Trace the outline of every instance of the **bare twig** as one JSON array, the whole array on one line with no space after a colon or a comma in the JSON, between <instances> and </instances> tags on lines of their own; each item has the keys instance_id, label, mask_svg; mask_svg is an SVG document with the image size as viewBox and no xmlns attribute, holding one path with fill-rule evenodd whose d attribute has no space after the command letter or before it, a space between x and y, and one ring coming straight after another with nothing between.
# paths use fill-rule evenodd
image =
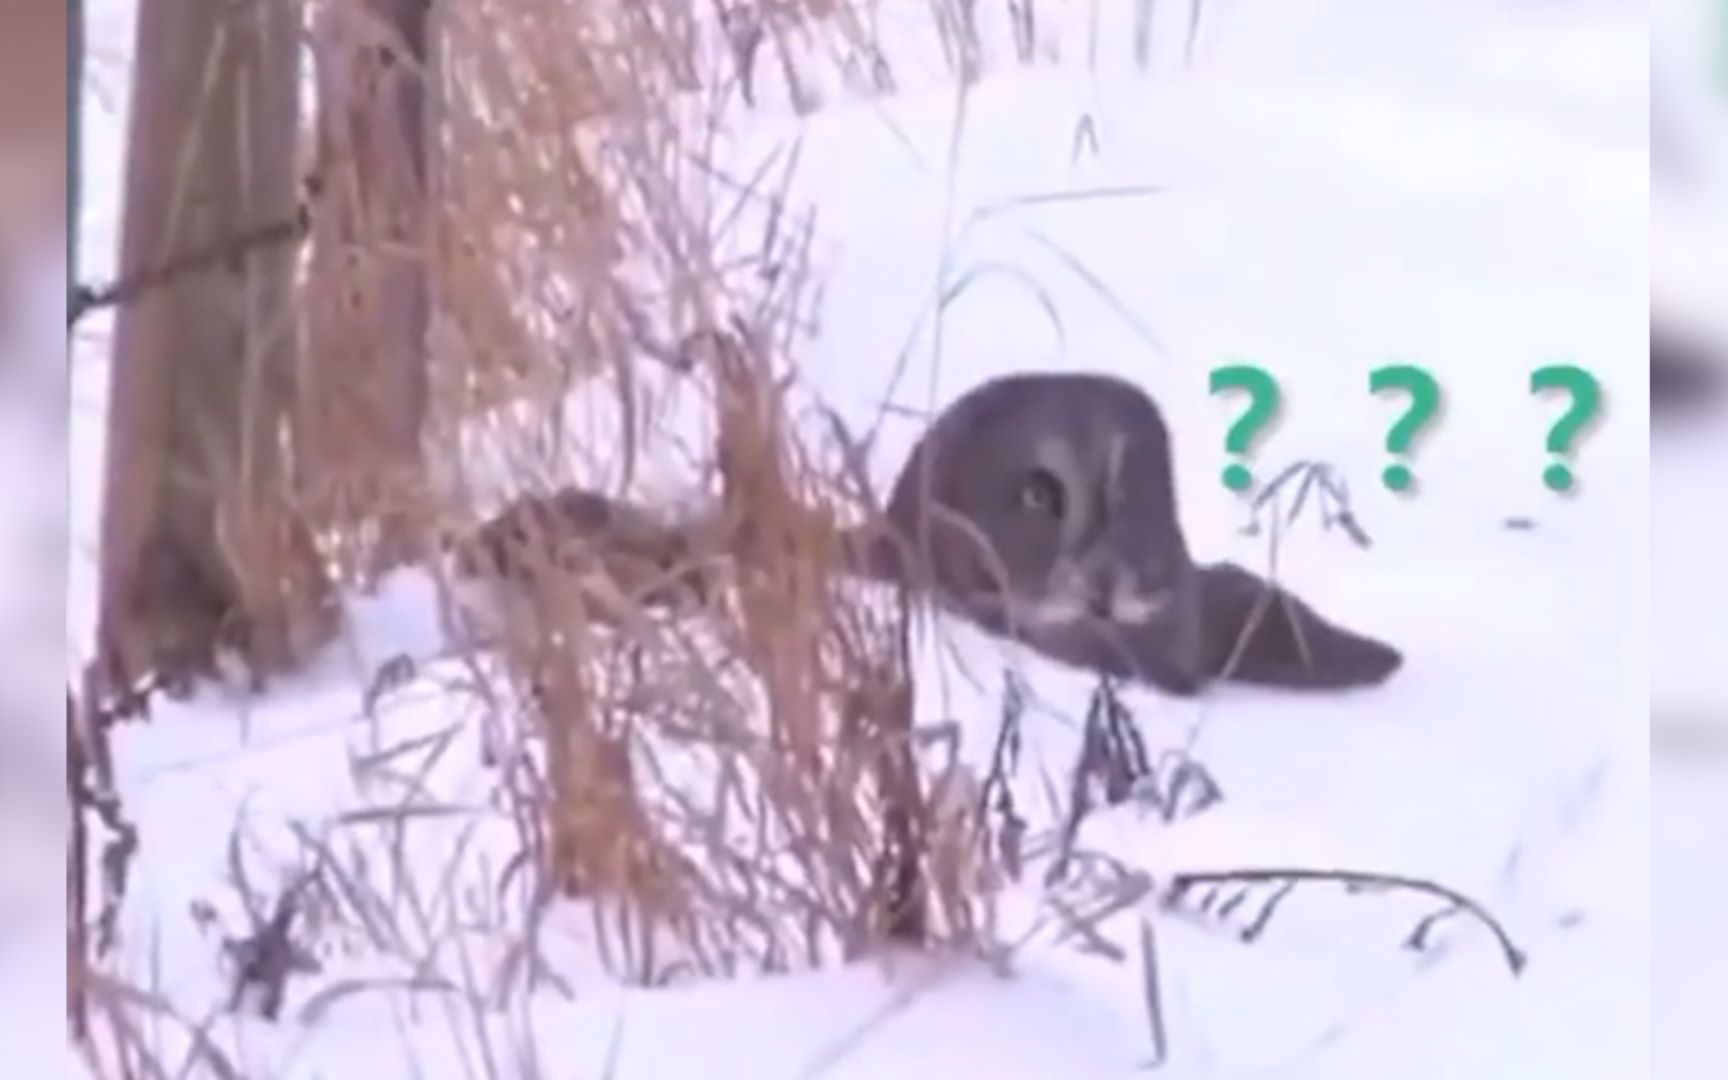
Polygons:
<instances>
[{"instance_id":1,"label":"bare twig","mask_svg":"<svg viewBox=\"0 0 1728 1080\"><path fill-rule=\"evenodd\" d=\"M1180 873L1170 879L1168 894L1174 902L1192 889L1228 884L1274 884L1283 888L1272 904L1280 902L1290 889L1301 883L1326 882L1342 885L1353 891L1368 889L1404 890L1428 894L1447 901L1449 907L1437 914L1442 918L1458 912L1467 913L1487 927L1495 938L1512 973L1520 976L1527 963L1527 956L1513 941L1504 926L1478 902L1449 887L1432 881L1400 875L1346 870L1302 868L1262 868L1225 871ZM1426 948L1428 931L1436 916L1430 916L1422 921L1405 943L1419 952ZM1250 940L1265 928L1262 921L1245 934Z\"/></svg>"},{"instance_id":2,"label":"bare twig","mask_svg":"<svg viewBox=\"0 0 1728 1080\"><path fill-rule=\"evenodd\" d=\"M272 247L299 242L308 234L311 222L310 205L303 202L291 218L269 222L166 259L158 264L126 274L103 286L79 285L72 289L68 310L68 329L74 327L84 317L95 310L131 303L150 291L220 266L236 264L249 255Z\"/></svg>"},{"instance_id":3,"label":"bare twig","mask_svg":"<svg viewBox=\"0 0 1728 1080\"><path fill-rule=\"evenodd\" d=\"M1119 805L1153 772L1131 711L1121 701L1114 681L1107 678L1100 680L1088 708L1080 754L1072 776L1069 808L1062 828L1059 849L1047 873L1046 884L1054 884L1066 874L1080 827L1091 808L1091 790L1095 781L1102 786L1107 805Z\"/></svg>"},{"instance_id":4,"label":"bare twig","mask_svg":"<svg viewBox=\"0 0 1728 1080\"><path fill-rule=\"evenodd\" d=\"M307 883L305 879L292 883L279 894L269 917L257 923L247 937L225 941L225 947L236 965L228 1008L238 1011L251 990L259 994L258 1009L262 1018L273 1022L279 1017L290 976L297 973L316 973L320 968L315 958L294 940L293 926L300 909L300 898Z\"/></svg>"},{"instance_id":5,"label":"bare twig","mask_svg":"<svg viewBox=\"0 0 1728 1080\"><path fill-rule=\"evenodd\" d=\"M66 972L68 1022L71 1038L81 1044L88 1038L88 975L89 957L87 939L87 806L85 776L88 764L73 694L68 685L66 712L67 783L70 812L70 830L67 853L67 907Z\"/></svg>"}]
</instances>

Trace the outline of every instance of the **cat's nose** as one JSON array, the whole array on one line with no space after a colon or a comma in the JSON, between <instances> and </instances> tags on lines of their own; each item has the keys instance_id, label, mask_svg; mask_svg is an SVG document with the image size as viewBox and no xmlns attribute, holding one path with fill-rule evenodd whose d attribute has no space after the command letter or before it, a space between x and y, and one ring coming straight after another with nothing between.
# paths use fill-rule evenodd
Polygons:
<instances>
[{"instance_id":1,"label":"cat's nose","mask_svg":"<svg viewBox=\"0 0 1728 1080\"><path fill-rule=\"evenodd\" d=\"M1170 592L1169 588L1149 586L1140 575L1121 567L1111 567L1102 573L1093 576L1087 599L1090 614L1096 618L1120 624L1138 624L1146 622L1158 615L1169 604Z\"/></svg>"},{"instance_id":2,"label":"cat's nose","mask_svg":"<svg viewBox=\"0 0 1728 1080\"><path fill-rule=\"evenodd\" d=\"M1087 590L1087 611L1091 617L1108 621L1116 621L1114 615L1114 593L1112 589L1094 582L1093 586Z\"/></svg>"}]
</instances>

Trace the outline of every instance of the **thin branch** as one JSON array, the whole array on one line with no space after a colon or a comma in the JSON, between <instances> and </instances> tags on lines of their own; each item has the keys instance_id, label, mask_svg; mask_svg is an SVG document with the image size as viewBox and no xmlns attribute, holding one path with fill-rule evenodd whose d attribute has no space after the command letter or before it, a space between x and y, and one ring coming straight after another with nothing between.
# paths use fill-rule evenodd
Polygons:
<instances>
[{"instance_id":1,"label":"thin branch","mask_svg":"<svg viewBox=\"0 0 1728 1080\"><path fill-rule=\"evenodd\" d=\"M1169 892L1171 896L1179 896L1192 888L1210 885L1271 883L1289 885L1306 882L1333 882L1355 889L1370 887L1415 891L1443 899L1451 905L1446 913L1461 911L1474 917L1488 928L1495 938L1513 975L1521 975L1527 963L1527 956L1513 941L1503 925L1479 903L1457 891L1435 882L1401 875L1343 870L1326 870L1307 868L1266 868L1225 871L1183 873L1172 876ZM1435 918L1429 917L1423 921L1407 943L1413 948L1421 949L1425 940L1425 929Z\"/></svg>"},{"instance_id":2,"label":"thin branch","mask_svg":"<svg viewBox=\"0 0 1728 1080\"><path fill-rule=\"evenodd\" d=\"M68 1024L71 1038L82 1045L88 1037L88 974L87 909L88 869L87 804L85 779L88 763L74 697L69 685L66 694L66 735L68 796L71 812L67 856L67 965L66 972Z\"/></svg>"},{"instance_id":3,"label":"thin branch","mask_svg":"<svg viewBox=\"0 0 1728 1080\"><path fill-rule=\"evenodd\" d=\"M149 267L125 275L103 286L79 285L73 289L68 306L68 330L93 310L132 303L149 291L169 285L179 280L225 264L235 264L247 256L268 248L300 242L308 234L311 222L310 206L302 202L291 217L266 223L193 249Z\"/></svg>"}]
</instances>

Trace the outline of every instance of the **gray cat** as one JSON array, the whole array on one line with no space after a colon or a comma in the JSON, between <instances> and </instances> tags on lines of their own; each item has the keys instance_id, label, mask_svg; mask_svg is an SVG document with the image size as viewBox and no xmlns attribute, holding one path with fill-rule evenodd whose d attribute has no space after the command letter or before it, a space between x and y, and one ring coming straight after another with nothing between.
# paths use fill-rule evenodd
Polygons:
<instances>
[{"instance_id":1,"label":"gray cat","mask_svg":"<svg viewBox=\"0 0 1728 1080\"><path fill-rule=\"evenodd\" d=\"M1129 382L1104 375L1022 374L992 380L972 390L942 413L916 446L895 485L884 519L853 529L846 536L847 565L860 576L908 585L990 632L1016 639L1042 655L1081 668L1191 696L1219 678L1274 687L1332 690L1379 684L1400 668L1402 655L1389 645L1332 624L1295 596L1234 564L1196 564L1178 523L1168 429L1152 398ZM531 578L533 562L549 559L570 568L596 562L643 602L675 604L712 586L691 567L696 546L691 531L656 524L639 508L579 488L521 499L486 524L458 561L467 573ZM574 553L557 541L579 536Z\"/></svg>"},{"instance_id":2,"label":"gray cat","mask_svg":"<svg viewBox=\"0 0 1728 1080\"><path fill-rule=\"evenodd\" d=\"M894 488L885 522L869 527L860 542L860 568L871 576L920 584L948 608L995 633L1015 638L1042 655L1092 671L1154 684L1169 693L1189 696L1216 679L1290 688L1339 689L1381 683L1401 666L1402 655L1391 646L1331 624L1298 598L1236 564L1195 564L1178 523L1168 428L1152 398L1130 382L1105 375L1032 373L997 378L970 391L942 413L913 451Z\"/></svg>"}]
</instances>

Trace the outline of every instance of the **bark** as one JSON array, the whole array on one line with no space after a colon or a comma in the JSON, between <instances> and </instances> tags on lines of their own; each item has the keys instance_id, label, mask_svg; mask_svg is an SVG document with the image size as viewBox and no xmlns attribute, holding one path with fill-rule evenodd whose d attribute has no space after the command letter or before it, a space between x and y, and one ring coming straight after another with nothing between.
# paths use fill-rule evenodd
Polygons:
<instances>
[{"instance_id":1,"label":"bark","mask_svg":"<svg viewBox=\"0 0 1728 1080\"><path fill-rule=\"evenodd\" d=\"M61 95L61 73L68 54L61 52L68 40L68 12L65 4L24 4L13 2L0 15L0 319L20 318L19 304L27 303L18 279L30 273L28 266L59 244L58 230L66 211L64 170L68 114Z\"/></svg>"},{"instance_id":2,"label":"bark","mask_svg":"<svg viewBox=\"0 0 1728 1080\"><path fill-rule=\"evenodd\" d=\"M295 350L292 242L234 248L232 256L156 282L119 306L114 329L102 535L99 653L104 698L126 693L150 677L174 689L213 672L222 647L235 646L256 677L292 669L335 630L335 615L322 569L308 534L284 498L284 413ZM120 277L145 274L189 250L205 249L298 214L295 168L299 0L269 0L236 6L227 0L144 0L138 13L120 259Z\"/></svg>"},{"instance_id":3,"label":"bark","mask_svg":"<svg viewBox=\"0 0 1728 1080\"><path fill-rule=\"evenodd\" d=\"M303 454L298 482L304 497L333 532L348 541L338 559L345 569L369 578L416 555L416 506L422 479L421 431L428 398L425 343L429 313L427 273L427 76L430 6L427 0L363 0L324 6L318 14L314 41L319 102L317 168L323 190L312 242L308 300L308 348L302 360L296 426Z\"/></svg>"}]
</instances>

